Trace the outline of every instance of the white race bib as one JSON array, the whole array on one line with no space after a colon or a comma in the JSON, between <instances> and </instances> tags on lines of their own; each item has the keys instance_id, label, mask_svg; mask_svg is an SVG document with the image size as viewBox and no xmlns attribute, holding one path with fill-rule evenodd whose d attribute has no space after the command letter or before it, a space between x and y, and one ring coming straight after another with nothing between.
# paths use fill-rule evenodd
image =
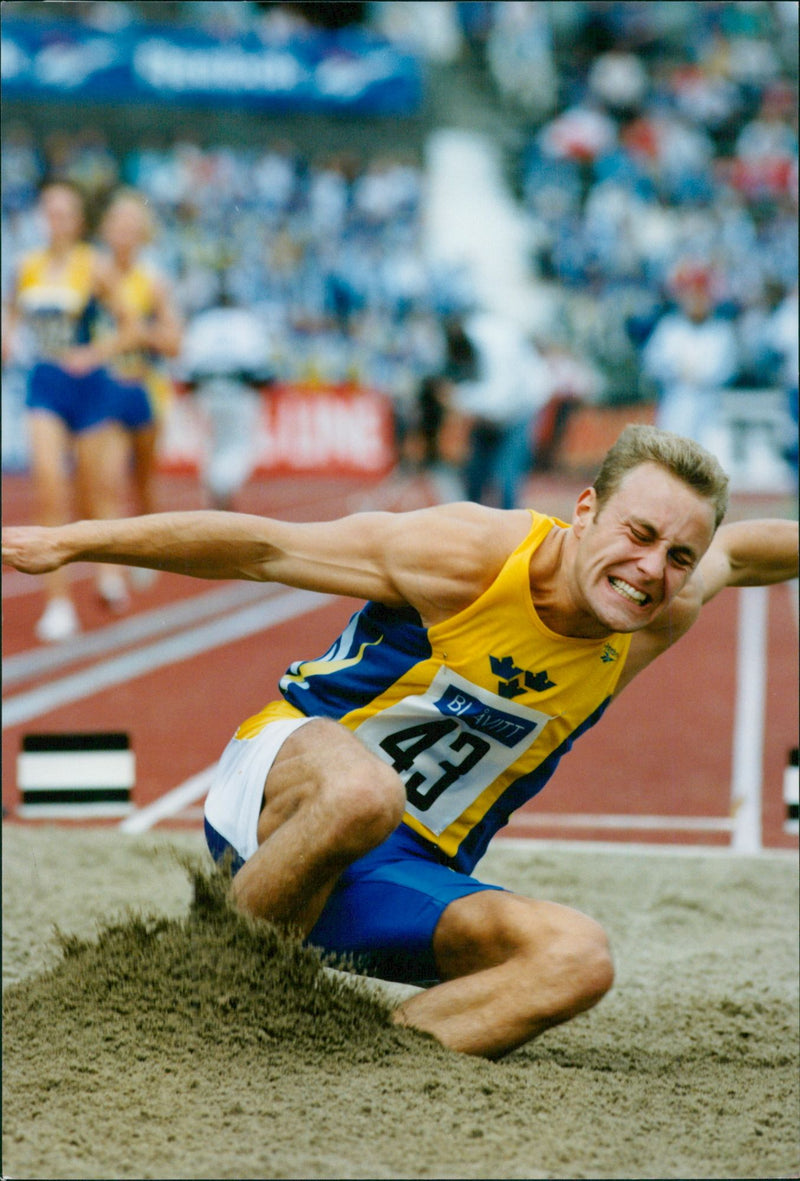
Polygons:
<instances>
[{"instance_id":1,"label":"white race bib","mask_svg":"<svg viewBox=\"0 0 800 1181\"><path fill-rule=\"evenodd\" d=\"M443 666L424 694L411 695L360 725L355 732L368 748L396 769L405 783L408 802L407 811L438 836L480 796L539 736L551 717L530 707L523 707L474 684Z\"/></svg>"}]
</instances>

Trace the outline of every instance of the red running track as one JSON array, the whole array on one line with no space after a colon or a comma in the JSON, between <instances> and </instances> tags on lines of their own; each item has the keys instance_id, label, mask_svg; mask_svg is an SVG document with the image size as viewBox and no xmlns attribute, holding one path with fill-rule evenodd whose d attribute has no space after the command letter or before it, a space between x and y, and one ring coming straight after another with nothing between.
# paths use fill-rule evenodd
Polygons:
<instances>
[{"instance_id":1,"label":"red running track","mask_svg":"<svg viewBox=\"0 0 800 1181\"><path fill-rule=\"evenodd\" d=\"M4 726L2 799L6 820L20 822L16 764L24 733L122 730L129 734L136 761L135 807L143 810L215 762L237 724L277 695L277 681L291 661L321 654L359 604L355 601L308 597L300 601L286 588L208 582L162 574L152 588L136 593L124 619L111 617L95 598L90 566L72 569L84 635L68 645L45 649L35 643L33 626L44 605L40 583L10 570L3 579ZM706 609L691 634L646 671L616 701L600 725L578 742L542 795L516 815L504 836L636 841L726 846L730 841L732 738L736 684L738 591L721 593ZM798 655L796 610L790 588L782 585L768 591L767 688L763 761L763 842L766 847L796 849L797 837L784 831L783 775L789 749L797 745ZM317 478L256 480L243 491L240 509L294 519L326 519L363 508L412 508L433 500L433 490L424 483ZM526 502L567 518L579 486L546 477L533 477ZM3 477L3 519L6 524L31 519L30 485L24 476ZM164 509L199 507L198 489L191 477L162 477L161 499ZM263 599L263 611L276 610L282 619L235 638L216 634ZM171 656L164 644L177 636L194 640L209 625L215 646ZM199 826L202 798L159 823ZM772 507L748 506L739 515L767 515ZM125 629L141 626L138 639Z\"/></svg>"}]
</instances>

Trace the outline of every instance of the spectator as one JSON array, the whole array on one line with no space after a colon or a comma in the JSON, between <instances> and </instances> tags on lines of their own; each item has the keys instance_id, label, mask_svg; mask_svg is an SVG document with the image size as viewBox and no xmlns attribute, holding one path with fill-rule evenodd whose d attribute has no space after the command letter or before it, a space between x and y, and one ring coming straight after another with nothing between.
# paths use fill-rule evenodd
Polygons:
<instances>
[{"instance_id":1,"label":"spectator","mask_svg":"<svg viewBox=\"0 0 800 1181\"><path fill-rule=\"evenodd\" d=\"M100 226L102 239L110 254L112 282L139 324L140 343L138 348L118 358L110 368L111 388L117 419L130 434L133 450L134 485L140 513L151 513L157 510L155 495L156 456L159 432L173 392L171 379L163 360L177 356L181 343L182 321L168 283L158 268L142 255L155 234L155 224L149 207L136 190L119 190L107 207Z\"/></svg>"},{"instance_id":2,"label":"spectator","mask_svg":"<svg viewBox=\"0 0 800 1181\"><path fill-rule=\"evenodd\" d=\"M219 294L215 305L195 315L188 323L181 358L181 372L188 383L207 422L209 438L201 478L210 506L217 509L231 509L239 492L255 468L259 441L260 387L275 375L264 324L252 310L236 305L224 276L220 276Z\"/></svg>"},{"instance_id":3,"label":"spectator","mask_svg":"<svg viewBox=\"0 0 800 1181\"><path fill-rule=\"evenodd\" d=\"M695 440L713 451L717 433L721 425L721 389L736 377L739 365L735 332L731 323L714 315L713 274L707 266L689 261L679 266L672 280L672 288L679 305L675 310L668 311L657 324L644 349L642 360L645 373L655 382L658 392L657 426Z\"/></svg>"},{"instance_id":4,"label":"spectator","mask_svg":"<svg viewBox=\"0 0 800 1181\"><path fill-rule=\"evenodd\" d=\"M535 414L548 401L551 391L550 377L547 365L520 328L494 313L478 312L468 317L464 324L464 334L475 352L477 371L473 379L458 384L455 400L459 410L470 419L469 451L464 470L467 499L488 504L496 496L502 509L517 508L520 486L531 465L531 440Z\"/></svg>"}]
</instances>

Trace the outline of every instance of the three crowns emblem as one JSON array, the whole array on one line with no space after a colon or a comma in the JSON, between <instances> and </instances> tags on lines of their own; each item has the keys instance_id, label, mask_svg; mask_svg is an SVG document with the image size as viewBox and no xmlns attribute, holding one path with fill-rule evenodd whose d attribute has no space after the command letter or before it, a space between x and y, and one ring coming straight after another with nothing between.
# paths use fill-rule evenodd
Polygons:
<instances>
[{"instance_id":1,"label":"three crowns emblem","mask_svg":"<svg viewBox=\"0 0 800 1181\"><path fill-rule=\"evenodd\" d=\"M490 655L489 659L492 672L499 680L498 692L500 696L511 699L523 693L526 688L535 692L541 692L554 687L556 683L550 680L546 670L534 673L517 667L511 655L499 658Z\"/></svg>"}]
</instances>

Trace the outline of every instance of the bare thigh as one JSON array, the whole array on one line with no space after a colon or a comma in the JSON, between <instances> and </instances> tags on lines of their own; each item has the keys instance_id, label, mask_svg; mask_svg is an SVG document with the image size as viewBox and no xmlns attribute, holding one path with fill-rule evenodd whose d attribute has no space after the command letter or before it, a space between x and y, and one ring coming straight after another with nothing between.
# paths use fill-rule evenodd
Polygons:
<instances>
[{"instance_id":1,"label":"bare thigh","mask_svg":"<svg viewBox=\"0 0 800 1181\"><path fill-rule=\"evenodd\" d=\"M496 1058L597 1003L612 985L613 969L605 933L592 919L570 908L494 890L455 899L442 914L432 942L442 983L407 1000L396 1011L395 1020L428 1031L452 1049Z\"/></svg>"},{"instance_id":2,"label":"bare thigh","mask_svg":"<svg viewBox=\"0 0 800 1181\"><path fill-rule=\"evenodd\" d=\"M434 936L434 951L442 980L453 979L506 963L517 955L547 960L557 949L559 956L572 949L583 948L588 941L605 942L604 933L595 921L577 910L554 902L537 900L509 892L485 891L454 900L443 912Z\"/></svg>"},{"instance_id":3,"label":"bare thigh","mask_svg":"<svg viewBox=\"0 0 800 1181\"><path fill-rule=\"evenodd\" d=\"M126 469L129 450L127 434L123 427L116 423L106 423L77 435L75 446L79 495L82 510L87 517L97 519L114 518L124 515Z\"/></svg>"},{"instance_id":4,"label":"bare thigh","mask_svg":"<svg viewBox=\"0 0 800 1181\"><path fill-rule=\"evenodd\" d=\"M377 797L384 793L398 797L398 781L395 772L373 754L348 730L338 722L321 718L312 720L290 735L280 748L265 781L264 804L258 821L257 838L260 845L300 809L305 808L314 813L328 813L330 828L345 828L372 790ZM398 824L402 814L401 810L397 816Z\"/></svg>"},{"instance_id":5,"label":"bare thigh","mask_svg":"<svg viewBox=\"0 0 800 1181\"><path fill-rule=\"evenodd\" d=\"M312 928L344 867L383 841L401 820L406 795L398 775L373 755L338 722L315 718L286 738L265 779L263 806L257 824L258 846L233 879L233 897L239 907L255 917L266 918L307 934Z\"/></svg>"}]
</instances>

